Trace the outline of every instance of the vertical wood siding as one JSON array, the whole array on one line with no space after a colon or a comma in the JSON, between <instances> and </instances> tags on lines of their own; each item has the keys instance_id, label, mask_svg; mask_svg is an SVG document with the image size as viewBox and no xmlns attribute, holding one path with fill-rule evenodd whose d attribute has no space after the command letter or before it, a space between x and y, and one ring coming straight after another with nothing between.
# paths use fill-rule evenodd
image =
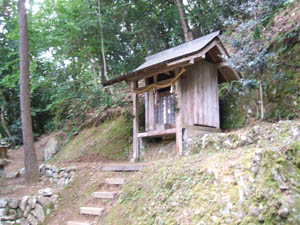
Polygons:
<instances>
[{"instance_id":1,"label":"vertical wood siding","mask_svg":"<svg viewBox=\"0 0 300 225\"><path fill-rule=\"evenodd\" d=\"M219 114L218 86L217 75L217 71L214 65L210 63L204 61L197 62L188 68L188 72L183 76L182 81L182 109L183 120L184 126L188 126L201 125L210 126L218 128L220 127Z\"/></svg>"}]
</instances>

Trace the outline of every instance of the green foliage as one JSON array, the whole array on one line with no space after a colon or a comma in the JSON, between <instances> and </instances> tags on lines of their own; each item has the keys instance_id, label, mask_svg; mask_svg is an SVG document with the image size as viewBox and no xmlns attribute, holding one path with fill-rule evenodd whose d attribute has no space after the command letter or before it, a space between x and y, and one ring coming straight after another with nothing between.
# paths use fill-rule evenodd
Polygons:
<instances>
[{"instance_id":1,"label":"green foliage","mask_svg":"<svg viewBox=\"0 0 300 225\"><path fill-rule=\"evenodd\" d=\"M242 98L244 97L239 94L243 91L243 88L247 88L242 86L241 82L236 82L232 84L224 84L220 87L219 91L220 99L220 109L221 113L220 117L221 125L221 129L225 129L224 130L228 129L239 128L243 126L245 124L246 120L246 113L243 107L243 103L244 104Z\"/></svg>"},{"instance_id":2,"label":"green foliage","mask_svg":"<svg viewBox=\"0 0 300 225\"><path fill-rule=\"evenodd\" d=\"M116 87L113 95L101 86L101 74L103 74L103 65L99 21L99 10L97 1L83 1L46 0L38 2L30 1L28 13L29 42L32 114L35 136L67 125L70 131L78 129L84 121L88 113L102 106L122 105L123 93L123 85ZM290 65L280 67L273 61L269 63L273 55L268 54L274 50L264 43L264 31L272 24L272 20L278 11L290 5L288 0L263 1L247 0L237 1L233 0L221 1L187 0L185 6L186 18L196 38L215 30L227 30L226 34L229 35L233 46L243 51L236 54L237 58L242 60L239 68L246 73L246 83L255 87L258 73L261 78L267 79L264 83L265 98L270 98L272 109L266 115L270 118L292 118L298 116L299 104L290 110L286 110L287 106L280 101L283 97L291 102L299 101L287 96L297 96L297 83L295 69L290 69ZM183 33L175 1L152 0L148 1L101 0L101 13L102 17L105 54L109 79L118 76L134 69L143 62L145 56L180 44L183 40ZM16 0L10 1L0 1L1 10L0 15L1 28L0 33L0 53L2 57L0 63L0 107L5 116L5 120L14 139L20 144L21 140L19 98L19 69L17 11ZM222 91L223 116L224 127L231 127L241 126L245 121L245 113L238 110L231 114L229 109L235 109L225 98L238 105L238 97L245 94L242 88L237 91ZM299 33L297 29L281 36L280 54L286 56L291 47L297 44ZM291 90L271 97L272 85L279 80L280 84L280 90ZM286 79L277 79L278 73L272 74L274 70L282 71ZM0 130L2 137L6 135L0 124ZM299 61L294 60L293 67Z\"/></svg>"}]
</instances>

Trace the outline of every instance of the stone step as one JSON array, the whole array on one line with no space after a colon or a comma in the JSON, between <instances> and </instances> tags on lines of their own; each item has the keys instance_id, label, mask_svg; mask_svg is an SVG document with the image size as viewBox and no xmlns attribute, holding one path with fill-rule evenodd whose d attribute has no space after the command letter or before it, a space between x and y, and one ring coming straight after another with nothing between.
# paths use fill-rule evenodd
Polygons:
<instances>
[{"instance_id":1,"label":"stone step","mask_svg":"<svg viewBox=\"0 0 300 225\"><path fill-rule=\"evenodd\" d=\"M124 185L125 183L125 179L123 178L106 178L105 181L106 184L113 185Z\"/></svg>"},{"instance_id":2,"label":"stone step","mask_svg":"<svg viewBox=\"0 0 300 225\"><path fill-rule=\"evenodd\" d=\"M116 197L117 193L118 192L95 192L91 195L95 198L104 199L114 199Z\"/></svg>"},{"instance_id":3,"label":"stone step","mask_svg":"<svg viewBox=\"0 0 300 225\"><path fill-rule=\"evenodd\" d=\"M106 164L102 165L101 164L100 169L99 167L100 171L116 171L123 172L123 171L127 172L134 171L138 171L146 167L144 166L146 165L138 164L123 164L125 165L119 164L114 164L116 165L111 164L105 165Z\"/></svg>"},{"instance_id":4,"label":"stone step","mask_svg":"<svg viewBox=\"0 0 300 225\"><path fill-rule=\"evenodd\" d=\"M86 222L81 222L69 221L68 220L67 225L92 225L90 223Z\"/></svg>"},{"instance_id":5,"label":"stone step","mask_svg":"<svg viewBox=\"0 0 300 225\"><path fill-rule=\"evenodd\" d=\"M80 214L91 215L100 216L102 215L104 210L103 208L87 207L80 207Z\"/></svg>"}]
</instances>

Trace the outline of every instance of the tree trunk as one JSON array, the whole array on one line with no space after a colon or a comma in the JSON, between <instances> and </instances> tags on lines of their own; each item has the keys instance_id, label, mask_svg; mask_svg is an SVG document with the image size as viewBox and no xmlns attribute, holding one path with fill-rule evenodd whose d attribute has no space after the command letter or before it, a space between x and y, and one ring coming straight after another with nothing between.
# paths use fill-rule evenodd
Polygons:
<instances>
[{"instance_id":1,"label":"tree trunk","mask_svg":"<svg viewBox=\"0 0 300 225\"><path fill-rule=\"evenodd\" d=\"M28 44L27 16L26 13L25 0L18 0L19 26L19 40L20 62L20 102L21 114L22 128L22 132L24 151L25 161L24 159L25 169L25 179L27 183L31 183L38 182L39 178L39 174L36 156L34 145L31 114L30 103L29 80L29 67Z\"/></svg>"},{"instance_id":2,"label":"tree trunk","mask_svg":"<svg viewBox=\"0 0 300 225\"><path fill-rule=\"evenodd\" d=\"M109 79L107 72L107 68L105 55L104 42L103 31L102 26L103 28L102 24L101 7L101 5L100 0L98 0L98 8L99 14L98 12L99 20L100 35L101 41L101 49L102 55L103 69L103 73L101 74L102 82L104 81L103 76L104 76L106 80L110 80ZM108 88L109 91L112 96L113 92L111 88Z\"/></svg>"},{"instance_id":3,"label":"tree trunk","mask_svg":"<svg viewBox=\"0 0 300 225\"><path fill-rule=\"evenodd\" d=\"M98 12L99 20L100 35L101 41L101 47L102 57L104 73L103 74L106 80L109 80L107 73L107 69L106 62L104 46L104 40L103 35L102 24L101 9L101 5L100 0L98 0L98 8L99 14Z\"/></svg>"},{"instance_id":4,"label":"tree trunk","mask_svg":"<svg viewBox=\"0 0 300 225\"><path fill-rule=\"evenodd\" d=\"M184 33L185 42L187 42L193 40L193 37L192 32L190 32L188 25L184 17L184 13L182 5L183 5L182 0L176 0L177 7L178 9L181 22Z\"/></svg>"}]
</instances>

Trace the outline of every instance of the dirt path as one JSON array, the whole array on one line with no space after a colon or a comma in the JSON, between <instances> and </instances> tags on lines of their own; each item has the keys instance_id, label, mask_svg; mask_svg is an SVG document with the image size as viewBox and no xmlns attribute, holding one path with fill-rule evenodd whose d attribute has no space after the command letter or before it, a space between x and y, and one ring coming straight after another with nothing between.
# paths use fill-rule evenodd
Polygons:
<instances>
[{"instance_id":1,"label":"dirt path","mask_svg":"<svg viewBox=\"0 0 300 225\"><path fill-rule=\"evenodd\" d=\"M8 151L8 156L9 164L5 167L5 171L8 172L16 171L22 168L24 168L24 149L22 145L18 150L10 149ZM35 148L37 159L40 165L43 160L43 148L48 141L54 134L53 133L51 134L47 134L43 135L40 137L38 139L35 143Z\"/></svg>"},{"instance_id":2,"label":"dirt path","mask_svg":"<svg viewBox=\"0 0 300 225\"><path fill-rule=\"evenodd\" d=\"M0 179L0 197L14 197L18 198L27 195L34 194L39 190L46 187L50 187L55 188L49 181L49 179L41 178L39 183L32 185L28 185L26 184L23 176L13 179ZM5 168L5 173L15 172L19 170L24 167L24 150L23 146L16 150L12 149L8 149L8 158L9 164ZM35 149L38 162L39 166L43 160L43 148L48 141L55 133L50 134L46 134L41 136L35 143Z\"/></svg>"}]
</instances>

